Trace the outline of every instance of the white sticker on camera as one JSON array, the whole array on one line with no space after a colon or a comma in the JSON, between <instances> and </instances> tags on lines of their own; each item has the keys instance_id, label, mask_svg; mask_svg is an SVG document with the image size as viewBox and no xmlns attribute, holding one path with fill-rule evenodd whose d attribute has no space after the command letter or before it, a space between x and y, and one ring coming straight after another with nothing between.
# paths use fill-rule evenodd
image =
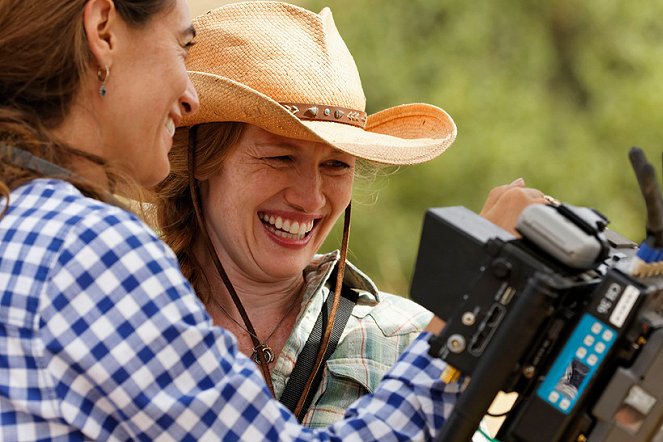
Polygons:
<instances>
[{"instance_id":1,"label":"white sticker on camera","mask_svg":"<svg viewBox=\"0 0 663 442\"><path fill-rule=\"evenodd\" d=\"M624 323L632 309L637 299L640 292L633 286L629 285L624 290L621 297L610 316L610 322L617 327L620 328Z\"/></svg>"}]
</instances>

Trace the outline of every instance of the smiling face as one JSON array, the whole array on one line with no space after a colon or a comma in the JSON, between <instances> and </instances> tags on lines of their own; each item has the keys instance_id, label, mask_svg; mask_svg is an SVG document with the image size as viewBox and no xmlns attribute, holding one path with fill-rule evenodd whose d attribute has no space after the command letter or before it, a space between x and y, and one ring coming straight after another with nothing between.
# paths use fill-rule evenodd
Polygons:
<instances>
[{"instance_id":1,"label":"smiling face","mask_svg":"<svg viewBox=\"0 0 663 442\"><path fill-rule=\"evenodd\" d=\"M120 26L115 43L117 47L117 56L113 58L107 85L107 94L102 98L104 113L101 118L104 123L101 134L105 148L104 157L125 169L141 184L149 186L155 184L166 176L169 170L167 155L172 145L172 138L176 126L184 114L198 111L198 98L185 69L185 59L194 34L186 0L176 0L172 6L139 27L132 27L126 24Z\"/></svg>"},{"instance_id":2,"label":"smiling face","mask_svg":"<svg viewBox=\"0 0 663 442\"><path fill-rule=\"evenodd\" d=\"M350 202L352 189L355 159L352 155L337 150L326 144L281 137L249 124L235 145L231 147L221 169L202 186L203 206L210 236L221 256L221 260L229 273L238 272L244 277L257 282L268 282L301 276L303 270L321 246L334 224Z\"/></svg>"}]
</instances>

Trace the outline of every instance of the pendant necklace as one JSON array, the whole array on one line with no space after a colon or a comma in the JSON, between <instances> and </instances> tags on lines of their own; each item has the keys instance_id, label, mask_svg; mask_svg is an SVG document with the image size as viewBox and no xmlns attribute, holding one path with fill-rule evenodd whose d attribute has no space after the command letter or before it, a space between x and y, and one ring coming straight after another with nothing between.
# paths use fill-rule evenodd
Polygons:
<instances>
[{"instance_id":1,"label":"pendant necklace","mask_svg":"<svg viewBox=\"0 0 663 442\"><path fill-rule=\"evenodd\" d=\"M295 302L299 292L298 290L295 294L290 307L284 315L264 341L261 341L260 338L249 330L238 321L232 317L226 309L217 301L215 297L212 297L215 303L226 316L248 334L254 338L259 344L254 346L251 357L258 365L260 362L258 352L262 352L265 360L268 364L273 362L275 359L275 355L273 349L268 344L269 341L279 327L292 311L297 303Z\"/></svg>"}]
</instances>

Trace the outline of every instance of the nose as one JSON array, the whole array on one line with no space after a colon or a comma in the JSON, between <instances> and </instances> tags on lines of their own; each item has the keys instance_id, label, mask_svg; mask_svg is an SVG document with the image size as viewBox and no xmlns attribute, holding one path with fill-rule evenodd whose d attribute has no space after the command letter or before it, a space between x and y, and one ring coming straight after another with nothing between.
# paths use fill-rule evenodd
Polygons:
<instances>
[{"instance_id":1,"label":"nose","mask_svg":"<svg viewBox=\"0 0 663 442\"><path fill-rule=\"evenodd\" d=\"M179 102L180 108L182 112L182 116L186 116L194 114L199 110L200 105L197 93L194 86L189 78L187 81L187 86L184 93L180 98Z\"/></svg>"},{"instance_id":2,"label":"nose","mask_svg":"<svg viewBox=\"0 0 663 442\"><path fill-rule=\"evenodd\" d=\"M293 169L290 175L290 182L285 193L285 199L291 206L298 210L309 213L314 213L324 207L326 203L323 178L317 168L308 168L305 170L299 167Z\"/></svg>"}]
</instances>

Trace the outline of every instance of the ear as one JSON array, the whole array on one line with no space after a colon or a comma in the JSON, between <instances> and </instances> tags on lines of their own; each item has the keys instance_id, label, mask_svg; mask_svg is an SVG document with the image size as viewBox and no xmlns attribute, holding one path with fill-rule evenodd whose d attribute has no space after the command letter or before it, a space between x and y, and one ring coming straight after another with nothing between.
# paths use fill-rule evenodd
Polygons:
<instances>
[{"instance_id":1,"label":"ear","mask_svg":"<svg viewBox=\"0 0 663 442\"><path fill-rule=\"evenodd\" d=\"M84 7L83 14L83 23L89 47L99 66L110 66L112 59L112 53L115 46L117 35L117 28L120 23L120 19L115 7L113 0L89 0Z\"/></svg>"}]
</instances>

